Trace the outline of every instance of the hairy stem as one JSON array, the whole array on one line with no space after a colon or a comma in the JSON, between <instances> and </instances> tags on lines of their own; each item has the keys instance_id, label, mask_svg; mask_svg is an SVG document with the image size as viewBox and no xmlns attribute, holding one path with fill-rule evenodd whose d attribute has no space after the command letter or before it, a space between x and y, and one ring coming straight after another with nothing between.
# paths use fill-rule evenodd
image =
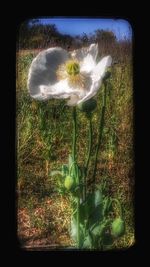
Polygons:
<instances>
[{"instance_id":1,"label":"hairy stem","mask_svg":"<svg viewBox=\"0 0 150 267\"><path fill-rule=\"evenodd\" d=\"M92 121L91 114L88 115L89 131L88 139L89 141L88 148L88 152L85 168L85 173L83 179L84 177L84 189L83 196L85 201L86 199L87 183L86 181L88 172L89 163L91 154L92 144Z\"/></svg>"},{"instance_id":2,"label":"hairy stem","mask_svg":"<svg viewBox=\"0 0 150 267\"><path fill-rule=\"evenodd\" d=\"M118 199L114 199L113 197L112 201L115 202L118 208L120 213L120 217L123 218L123 210L121 204Z\"/></svg>"},{"instance_id":3,"label":"hairy stem","mask_svg":"<svg viewBox=\"0 0 150 267\"><path fill-rule=\"evenodd\" d=\"M80 248L80 193L79 193L77 201L77 240L78 248ZM78 167L76 172L78 184L79 186L79 181L80 183L79 178Z\"/></svg>"},{"instance_id":4,"label":"hairy stem","mask_svg":"<svg viewBox=\"0 0 150 267\"><path fill-rule=\"evenodd\" d=\"M91 155L92 141L92 123L91 114L88 119L89 121L89 142L88 151L88 155L86 163L86 169L88 169L90 157Z\"/></svg>"},{"instance_id":5,"label":"hairy stem","mask_svg":"<svg viewBox=\"0 0 150 267\"><path fill-rule=\"evenodd\" d=\"M94 162L94 166L93 175L92 179L94 184L95 184L96 175L97 167L97 162L98 154L102 140L102 136L103 132L104 124L105 111L106 107L106 90L107 84L108 83L104 82L104 89L103 100L102 111L99 124L99 130L98 141L96 149L95 157Z\"/></svg>"},{"instance_id":6,"label":"hairy stem","mask_svg":"<svg viewBox=\"0 0 150 267\"><path fill-rule=\"evenodd\" d=\"M73 137L72 150L72 154L73 162L75 162L76 158L76 107L73 107L72 117L73 119Z\"/></svg>"},{"instance_id":7,"label":"hairy stem","mask_svg":"<svg viewBox=\"0 0 150 267\"><path fill-rule=\"evenodd\" d=\"M73 132L72 149L72 158L74 163L73 167L74 165L74 174L76 178L78 185L78 187L80 183L79 179L78 166L76 164L76 132L77 128L76 126L77 122L76 117L76 107L73 107L72 117L73 121ZM78 194L77 203L77 240L78 248L80 248L80 193Z\"/></svg>"},{"instance_id":8,"label":"hairy stem","mask_svg":"<svg viewBox=\"0 0 150 267\"><path fill-rule=\"evenodd\" d=\"M49 161L47 159L45 162L46 175L47 178L49 169L48 166L49 168L48 164L49 166Z\"/></svg>"}]
</instances>

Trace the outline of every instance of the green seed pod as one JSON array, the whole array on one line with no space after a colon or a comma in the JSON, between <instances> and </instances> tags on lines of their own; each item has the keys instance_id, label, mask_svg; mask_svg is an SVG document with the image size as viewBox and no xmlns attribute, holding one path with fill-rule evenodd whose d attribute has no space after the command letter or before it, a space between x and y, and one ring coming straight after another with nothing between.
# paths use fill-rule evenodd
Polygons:
<instances>
[{"instance_id":1,"label":"green seed pod","mask_svg":"<svg viewBox=\"0 0 150 267\"><path fill-rule=\"evenodd\" d=\"M88 112L86 113L94 111L97 106L97 103L95 99L90 99L86 101L79 104L78 106L79 110L83 112Z\"/></svg>"},{"instance_id":2,"label":"green seed pod","mask_svg":"<svg viewBox=\"0 0 150 267\"><path fill-rule=\"evenodd\" d=\"M125 231L125 223L120 217L118 218L117 218L113 221L112 226L112 235L117 238L118 237L122 237L120 236L124 235Z\"/></svg>"},{"instance_id":3,"label":"green seed pod","mask_svg":"<svg viewBox=\"0 0 150 267\"><path fill-rule=\"evenodd\" d=\"M69 190L71 190L74 185L74 181L72 177L68 175L69 176L66 176L64 184L66 189Z\"/></svg>"},{"instance_id":4,"label":"green seed pod","mask_svg":"<svg viewBox=\"0 0 150 267\"><path fill-rule=\"evenodd\" d=\"M111 74L111 67L108 67L103 79L105 81L110 78Z\"/></svg>"},{"instance_id":5,"label":"green seed pod","mask_svg":"<svg viewBox=\"0 0 150 267\"><path fill-rule=\"evenodd\" d=\"M108 70L105 75L104 78L104 80L107 80L109 77L110 79L111 73L112 72Z\"/></svg>"}]
</instances>

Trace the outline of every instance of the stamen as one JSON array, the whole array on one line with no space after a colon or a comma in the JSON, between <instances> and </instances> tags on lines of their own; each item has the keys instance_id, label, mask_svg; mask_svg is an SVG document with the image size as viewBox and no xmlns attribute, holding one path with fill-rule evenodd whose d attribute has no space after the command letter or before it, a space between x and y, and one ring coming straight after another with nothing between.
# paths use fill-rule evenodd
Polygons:
<instances>
[{"instance_id":1,"label":"stamen","mask_svg":"<svg viewBox=\"0 0 150 267\"><path fill-rule=\"evenodd\" d=\"M86 81L84 76L81 74L79 74L74 76L72 75L68 76L68 82L70 86L74 87L78 87L84 89L85 87L85 81Z\"/></svg>"},{"instance_id":2,"label":"stamen","mask_svg":"<svg viewBox=\"0 0 150 267\"><path fill-rule=\"evenodd\" d=\"M67 74L65 64L61 64L61 66L60 64L56 72L57 78L58 80L62 80L67 78L68 75Z\"/></svg>"}]
</instances>

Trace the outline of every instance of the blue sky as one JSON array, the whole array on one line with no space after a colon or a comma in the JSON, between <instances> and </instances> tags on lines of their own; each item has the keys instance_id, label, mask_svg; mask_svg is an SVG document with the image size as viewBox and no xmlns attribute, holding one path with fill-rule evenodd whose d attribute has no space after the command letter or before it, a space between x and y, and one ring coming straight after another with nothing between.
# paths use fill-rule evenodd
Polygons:
<instances>
[{"instance_id":1,"label":"blue sky","mask_svg":"<svg viewBox=\"0 0 150 267\"><path fill-rule=\"evenodd\" d=\"M40 22L44 24L55 24L57 28L60 32L65 34L69 34L73 36L78 35L80 35L84 33L88 34L90 33L94 33L94 31L98 29L109 30L113 31L118 39L122 39L127 38L127 39L132 38L132 30L130 25L126 20L118 19L101 19L97 18L93 19L83 18L49 18L39 18Z\"/></svg>"}]
</instances>

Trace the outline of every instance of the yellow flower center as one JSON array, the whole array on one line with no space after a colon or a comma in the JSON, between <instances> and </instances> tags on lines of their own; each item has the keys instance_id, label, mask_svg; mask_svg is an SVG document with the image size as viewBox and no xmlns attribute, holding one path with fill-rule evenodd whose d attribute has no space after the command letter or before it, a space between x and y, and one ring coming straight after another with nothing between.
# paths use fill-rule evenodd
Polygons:
<instances>
[{"instance_id":1,"label":"yellow flower center","mask_svg":"<svg viewBox=\"0 0 150 267\"><path fill-rule=\"evenodd\" d=\"M80 72L80 67L78 63L78 62L71 60L67 62L66 65L66 70L69 75L74 76L78 75Z\"/></svg>"}]
</instances>

